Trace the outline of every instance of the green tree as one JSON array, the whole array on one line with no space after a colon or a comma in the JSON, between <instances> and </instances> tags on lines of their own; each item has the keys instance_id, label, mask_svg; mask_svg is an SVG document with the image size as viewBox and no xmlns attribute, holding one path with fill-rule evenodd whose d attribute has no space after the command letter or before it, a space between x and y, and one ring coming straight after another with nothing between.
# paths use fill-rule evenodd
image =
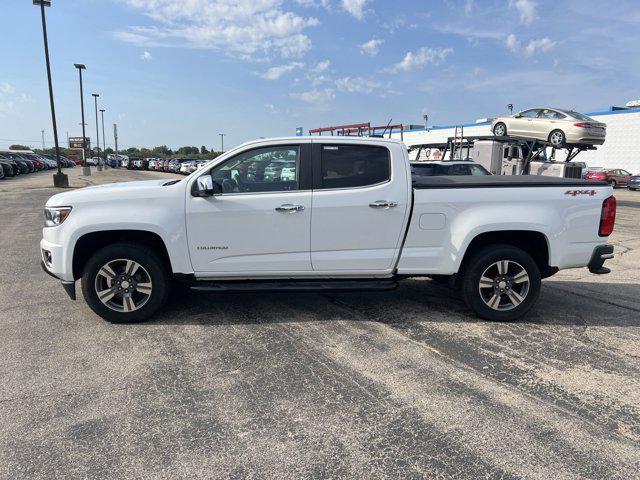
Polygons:
<instances>
[{"instance_id":1,"label":"green tree","mask_svg":"<svg viewBox=\"0 0 640 480\"><path fill-rule=\"evenodd\" d=\"M18 144L15 144L8 147L12 150L31 150L31 148L30 147Z\"/></svg>"},{"instance_id":2,"label":"green tree","mask_svg":"<svg viewBox=\"0 0 640 480\"><path fill-rule=\"evenodd\" d=\"M200 149L200 154L205 155L209 153L209 152L205 146L203 144Z\"/></svg>"},{"instance_id":3,"label":"green tree","mask_svg":"<svg viewBox=\"0 0 640 480\"><path fill-rule=\"evenodd\" d=\"M178 154L185 155L196 155L200 153L199 149L197 147L191 146L182 146L184 147L180 147L177 151Z\"/></svg>"},{"instance_id":4,"label":"green tree","mask_svg":"<svg viewBox=\"0 0 640 480\"><path fill-rule=\"evenodd\" d=\"M154 155L154 156L159 157L171 155L173 153L172 150L165 145L161 145L153 148L152 151Z\"/></svg>"}]
</instances>

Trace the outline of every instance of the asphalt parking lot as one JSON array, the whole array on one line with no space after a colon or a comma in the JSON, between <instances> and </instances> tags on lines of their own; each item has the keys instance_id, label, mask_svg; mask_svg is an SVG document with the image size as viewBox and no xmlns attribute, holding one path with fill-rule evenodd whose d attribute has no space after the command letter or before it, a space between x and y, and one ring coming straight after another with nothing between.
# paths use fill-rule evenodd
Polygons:
<instances>
[{"instance_id":1,"label":"asphalt parking lot","mask_svg":"<svg viewBox=\"0 0 640 480\"><path fill-rule=\"evenodd\" d=\"M44 202L53 192L50 174L43 173L0 182L2 249L0 256L0 471L1 478L167 478L171 477L232 478L640 478L640 192L615 191L620 200L616 230L610 241L616 245L616 258L606 264L614 270L609 276L592 276L586 269L565 271L544 282L540 304L524 322L501 324L481 321L472 316L453 292L425 278L405 282L395 291L382 293L181 295L154 321L136 325L112 325L97 317L81 299L72 303L57 282L40 271L38 247ZM72 185L164 177L168 174L109 170L83 178L78 167L68 171Z\"/></svg>"}]
</instances>

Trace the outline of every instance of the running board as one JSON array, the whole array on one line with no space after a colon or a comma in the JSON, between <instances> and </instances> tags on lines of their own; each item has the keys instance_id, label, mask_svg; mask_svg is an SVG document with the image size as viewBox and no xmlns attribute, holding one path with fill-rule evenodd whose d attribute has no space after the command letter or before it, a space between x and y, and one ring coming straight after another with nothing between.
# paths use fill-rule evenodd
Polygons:
<instances>
[{"instance_id":1,"label":"running board","mask_svg":"<svg viewBox=\"0 0 640 480\"><path fill-rule=\"evenodd\" d=\"M397 281L386 279L382 280L276 280L254 281L199 281L190 285L191 290L203 293L231 293L254 292L296 292L300 293L309 292L333 292L356 291L383 291L396 289L398 285Z\"/></svg>"}]
</instances>

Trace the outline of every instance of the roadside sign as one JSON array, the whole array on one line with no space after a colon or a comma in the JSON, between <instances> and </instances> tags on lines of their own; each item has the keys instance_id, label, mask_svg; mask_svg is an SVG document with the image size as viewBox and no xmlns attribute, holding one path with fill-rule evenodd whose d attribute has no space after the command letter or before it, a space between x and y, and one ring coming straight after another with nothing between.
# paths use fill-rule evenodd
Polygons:
<instances>
[{"instance_id":1,"label":"roadside sign","mask_svg":"<svg viewBox=\"0 0 640 480\"><path fill-rule=\"evenodd\" d=\"M295 135L298 136L303 136L303 127L298 127L297 126Z\"/></svg>"},{"instance_id":2,"label":"roadside sign","mask_svg":"<svg viewBox=\"0 0 640 480\"><path fill-rule=\"evenodd\" d=\"M69 140L69 148L72 149L83 149L85 144L89 149L90 147L90 137L85 137L84 146L83 143L83 137L69 137L68 142Z\"/></svg>"}]
</instances>

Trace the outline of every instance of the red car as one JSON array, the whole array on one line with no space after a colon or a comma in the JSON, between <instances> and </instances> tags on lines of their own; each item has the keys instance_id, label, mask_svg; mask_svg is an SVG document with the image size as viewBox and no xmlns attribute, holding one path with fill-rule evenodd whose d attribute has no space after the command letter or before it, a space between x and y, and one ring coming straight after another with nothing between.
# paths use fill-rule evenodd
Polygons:
<instances>
[{"instance_id":1,"label":"red car","mask_svg":"<svg viewBox=\"0 0 640 480\"><path fill-rule=\"evenodd\" d=\"M592 171L588 172L585 176L585 179L593 180L606 181L613 187L624 186L628 186L632 175L625 170L619 169L610 169L612 170Z\"/></svg>"}]
</instances>

